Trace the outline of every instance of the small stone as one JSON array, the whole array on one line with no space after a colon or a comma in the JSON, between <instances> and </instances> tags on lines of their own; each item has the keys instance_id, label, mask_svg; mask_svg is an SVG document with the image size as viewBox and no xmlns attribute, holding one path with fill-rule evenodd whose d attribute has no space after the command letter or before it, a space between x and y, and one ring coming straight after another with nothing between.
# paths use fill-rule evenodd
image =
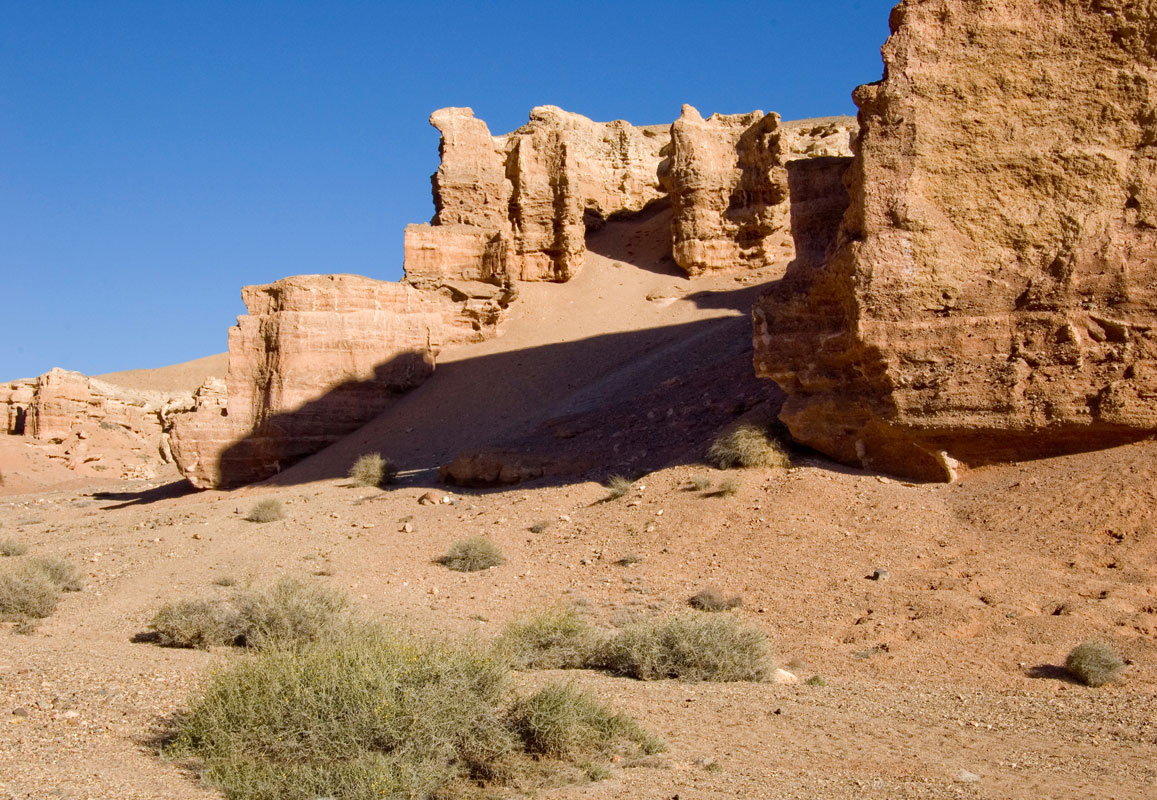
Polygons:
<instances>
[{"instance_id":1,"label":"small stone","mask_svg":"<svg viewBox=\"0 0 1157 800\"><path fill-rule=\"evenodd\" d=\"M879 568L874 570L870 577L873 581L881 581L889 579L889 572L885 569Z\"/></svg>"},{"instance_id":2,"label":"small stone","mask_svg":"<svg viewBox=\"0 0 1157 800\"><path fill-rule=\"evenodd\" d=\"M978 774L962 769L956 773L955 779L957 782L968 783L978 783L981 779Z\"/></svg>"},{"instance_id":3,"label":"small stone","mask_svg":"<svg viewBox=\"0 0 1157 800\"><path fill-rule=\"evenodd\" d=\"M406 533L412 533L414 529L413 525L408 521L401 526L400 531Z\"/></svg>"},{"instance_id":4,"label":"small stone","mask_svg":"<svg viewBox=\"0 0 1157 800\"><path fill-rule=\"evenodd\" d=\"M558 517L559 521L562 522L567 522L571 521L571 517L569 515L563 514Z\"/></svg>"},{"instance_id":5,"label":"small stone","mask_svg":"<svg viewBox=\"0 0 1157 800\"><path fill-rule=\"evenodd\" d=\"M794 685L799 683L799 679L795 674L783 669L776 669L773 675L773 682L777 684L786 685Z\"/></svg>"},{"instance_id":6,"label":"small stone","mask_svg":"<svg viewBox=\"0 0 1157 800\"><path fill-rule=\"evenodd\" d=\"M61 715L62 718L69 719L75 719L80 717L80 712L73 710L67 710L69 711L64 711Z\"/></svg>"},{"instance_id":7,"label":"small stone","mask_svg":"<svg viewBox=\"0 0 1157 800\"><path fill-rule=\"evenodd\" d=\"M28 717L30 713L29 709L22 707L17 707L11 711L13 716L22 717Z\"/></svg>"},{"instance_id":8,"label":"small stone","mask_svg":"<svg viewBox=\"0 0 1157 800\"><path fill-rule=\"evenodd\" d=\"M195 533L192 535L192 539L196 540L200 540L202 538L200 534L199 533Z\"/></svg>"},{"instance_id":9,"label":"small stone","mask_svg":"<svg viewBox=\"0 0 1157 800\"><path fill-rule=\"evenodd\" d=\"M453 502L451 497L449 496L443 496L441 500L442 504L450 504Z\"/></svg>"},{"instance_id":10,"label":"small stone","mask_svg":"<svg viewBox=\"0 0 1157 800\"><path fill-rule=\"evenodd\" d=\"M427 492L418 497L418 503L421 505L435 505L439 503L437 496L432 492Z\"/></svg>"}]
</instances>

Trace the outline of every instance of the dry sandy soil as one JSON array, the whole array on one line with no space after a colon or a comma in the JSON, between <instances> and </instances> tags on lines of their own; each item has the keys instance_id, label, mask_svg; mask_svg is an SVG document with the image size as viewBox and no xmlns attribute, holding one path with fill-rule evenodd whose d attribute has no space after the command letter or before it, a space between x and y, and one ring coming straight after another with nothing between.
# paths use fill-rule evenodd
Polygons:
<instances>
[{"instance_id":1,"label":"dry sandy soil","mask_svg":"<svg viewBox=\"0 0 1157 800\"><path fill-rule=\"evenodd\" d=\"M719 472L700 463L704 444L725 421L775 405L774 389L726 366L750 358L742 333L752 290L729 278L689 281L672 273L647 247L662 219L606 228L592 239L591 267L570 285L527 287L502 338L446 353L434 378L354 436L263 485L232 492L193 492L176 480L75 486L0 498L0 536L25 542L31 555L60 555L83 567L85 591L66 595L56 613L27 636L0 629L0 798L213 798L191 773L157 758L149 741L208 671L232 654L168 649L131 641L163 601L226 592L213 582L226 576L263 586L287 574L346 590L363 612L431 636L496 636L505 622L531 608L572 602L602 625L683 609L690 594L709 586L744 598L737 615L767 631L779 663L826 686L642 682L585 671L518 675L525 686L558 677L591 689L666 739L670 751L643 766L614 769L609 780L541 792L538 797L657 800L709 798L1151 798L1157 795L1157 537L1152 529L1157 442L973 471L955 485L913 485L861 473L800 452L794 469ZM579 470L501 491L438 488L431 469L462 448L510 441ZM1093 638L1108 642L1130 661L1122 683L1092 690L1067 681L1059 666L1074 644ZM432 562L452 541L479 533L494 539L509 561L483 573L458 574ZM388 490L353 488L342 476L354 456L371 448L386 451L404 468L402 483ZM600 479L617 470L647 472L628 495L604 504ZM245 521L246 511L265 496L282 500L285 518L267 525ZM731 497L688 490L696 476L740 482ZM419 506L417 498L432 487L450 502ZM629 567L615 563L629 553L642 559ZM597 451L604 462L582 472Z\"/></svg>"}]
</instances>

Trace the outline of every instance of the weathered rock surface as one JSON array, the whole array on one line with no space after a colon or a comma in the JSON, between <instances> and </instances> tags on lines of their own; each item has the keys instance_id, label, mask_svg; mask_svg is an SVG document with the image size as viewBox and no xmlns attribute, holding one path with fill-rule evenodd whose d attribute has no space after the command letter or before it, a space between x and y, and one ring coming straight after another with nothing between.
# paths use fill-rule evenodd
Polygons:
<instances>
[{"instance_id":1,"label":"weathered rock surface","mask_svg":"<svg viewBox=\"0 0 1157 800\"><path fill-rule=\"evenodd\" d=\"M848 463L922 479L950 479L956 462L977 463L1113 444L1157 430L1157 69L1157 10L1152 3L1123 0L1006 0L997 4L907 0L893 11L884 80L855 90L861 128L854 162L849 169L850 203L827 260L815 265L817 245L755 309L757 371L779 383L789 396L781 416L796 438Z\"/></svg>"},{"instance_id":2,"label":"weathered rock surface","mask_svg":"<svg viewBox=\"0 0 1157 800\"><path fill-rule=\"evenodd\" d=\"M25 437L44 451L49 458L58 459L73 469L88 466L122 477L148 477L156 467L169 460L163 440L163 431L170 415L193 406L191 393L162 392L123 388L76 372L55 368L35 379L11 382L0 387L0 417L5 423L4 433Z\"/></svg>"},{"instance_id":3,"label":"weathered rock surface","mask_svg":"<svg viewBox=\"0 0 1157 800\"><path fill-rule=\"evenodd\" d=\"M673 126L634 126L622 121L599 123L552 106L533 108L529 124L507 135L494 137L469 108L446 108L433 113L431 123L441 132L441 166L432 180L436 213L430 225L410 225L406 231L406 279L423 284L453 277L496 282L515 280L569 280L583 265L587 222L642 209L669 196L674 205L673 254L677 263L691 274L708 269L759 268L791 256L785 164L792 159L849 155L854 119L838 117L783 124L775 114L714 115L706 121L688 105Z\"/></svg>"},{"instance_id":4,"label":"weathered rock surface","mask_svg":"<svg viewBox=\"0 0 1157 800\"><path fill-rule=\"evenodd\" d=\"M334 442L381 412L398 393L421 383L433 370L437 352L448 341L462 341L481 334L462 311L471 298L469 290L461 290L462 302L452 300L449 291L424 291L404 283L383 282L352 275L306 275L242 289L248 312L229 333L229 361L224 393L219 385L207 385L198 391L195 412L175 417L169 436L171 450L181 472L198 488L234 486L268 477L291 462Z\"/></svg>"}]
</instances>

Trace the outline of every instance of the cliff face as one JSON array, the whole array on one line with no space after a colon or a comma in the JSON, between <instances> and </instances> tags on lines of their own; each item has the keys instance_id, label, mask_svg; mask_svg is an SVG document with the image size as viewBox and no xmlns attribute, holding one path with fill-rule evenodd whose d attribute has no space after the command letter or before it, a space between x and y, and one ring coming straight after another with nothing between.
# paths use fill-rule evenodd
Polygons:
<instances>
[{"instance_id":1,"label":"cliff face","mask_svg":"<svg viewBox=\"0 0 1157 800\"><path fill-rule=\"evenodd\" d=\"M599 123L552 106L534 108L527 126L495 138L470 109L450 108L434 112L430 122L441 132L441 167L432 179L436 214L430 225L408 225L405 236L406 279L430 284L449 277L476 280L567 280L582 268L587 221L640 210L668 196L673 204L672 256L690 275L709 269L759 269L791 255L785 165L791 160L826 155L849 155L854 122L847 117L784 125L776 114L715 115L706 120L689 105L675 124L637 127L622 121Z\"/></svg>"},{"instance_id":2,"label":"cliff face","mask_svg":"<svg viewBox=\"0 0 1157 800\"><path fill-rule=\"evenodd\" d=\"M264 286L244 287L243 297L248 311L229 332L229 361L224 393L219 386L206 386L199 391L196 412L175 417L169 438L173 454L182 473L198 488L234 486L268 477L295 459L325 447L381 412L397 393L419 384L433 371L436 354L447 340L461 340L473 336L473 329L457 312L461 307L439 292L424 292L404 283L383 282L352 275L295 276Z\"/></svg>"},{"instance_id":3,"label":"cliff face","mask_svg":"<svg viewBox=\"0 0 1157 800\"><path fill-rule=\"evenodd\" d=\"M861 133L848 176L850 206L837 230L809 232L833 243L822 265L803 259L755 309L757 372L778 382L790 396L781 416L796 438L846 462L923 479L949 479L956 460L974 463L1111 444L1157 429L1157 129L1157 6L1126 0L1008 0L979 3L908 0L893 10L884 81L855 90Z\"/></svg>"}]
</instances>

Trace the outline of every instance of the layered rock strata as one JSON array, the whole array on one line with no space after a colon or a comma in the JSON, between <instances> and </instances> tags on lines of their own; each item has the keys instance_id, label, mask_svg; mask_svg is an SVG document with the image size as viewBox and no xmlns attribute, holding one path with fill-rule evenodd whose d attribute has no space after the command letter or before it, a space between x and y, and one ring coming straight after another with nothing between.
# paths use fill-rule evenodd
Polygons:
<instances>
[{"instance_id":1,"label":"layered rock strata","mask_svg":"<svg viewBox=\"0 0 1157 800\"><path fill-rule=\"evenodd\" d=\"M242 295L248 311L229 332L229 357L225 388L209 384L198 391L195 412L175 417L169 436L171 451L183 475L198 488L234 486L268 477L295 460L327 446L380 413L397 394L422 382L433 371L437 352L447 341L461 341L484 334L467 311L469 289L456 302L448 292L424 291L404 283L385 282L352 275L309 275L287 278L268 285L244 287Z\"/></svg>"},{"instance_id":2,"label":"layered rock strata","mask_svg":"<svg viewBox=\"0 0 1157 800\"><path fill-rule=\"evenodd\" d=\"M905 0L891 14L892 34L884 47L885 79L856 89L860 131L854 161L848 169L849 209L826 236L832 247L816 266L817 245L754 310L757 372L776 381L789 394L781 417L796 438L847 463L920 479L951 479L957 462L977 463L1113 444L1157 430L1157 59L1157 17L1151 4L1118 0L1007 0L998 4Z\"/></svg>"},{"instance_id":3,"label":"layered rock strata","mask_svg":"<svg viewBox=\"0 0 1157 800\"><path fill-rule=\"evenodd\" d=\"M689 105L675 124L637 127L622 121L599 123L549 105L533 109L527 126L496 138L469 108L446 108L433 113L430 123L441 132L441 165L432 180L436 213L430 225L408 225L405 235L406 279L424 286L455 278L502 283L514 280L567 280L582 268L587 223L637 211L669 198L675 208L671 246L676 263L692 274L708 269L760 268L791 256L791 241L787 231L788 195L785 167L790 160L820 156L849 155L854 119L837 117L783 124L776 114L715 115L706 120Z\"/></svg>"}]
</instances>

